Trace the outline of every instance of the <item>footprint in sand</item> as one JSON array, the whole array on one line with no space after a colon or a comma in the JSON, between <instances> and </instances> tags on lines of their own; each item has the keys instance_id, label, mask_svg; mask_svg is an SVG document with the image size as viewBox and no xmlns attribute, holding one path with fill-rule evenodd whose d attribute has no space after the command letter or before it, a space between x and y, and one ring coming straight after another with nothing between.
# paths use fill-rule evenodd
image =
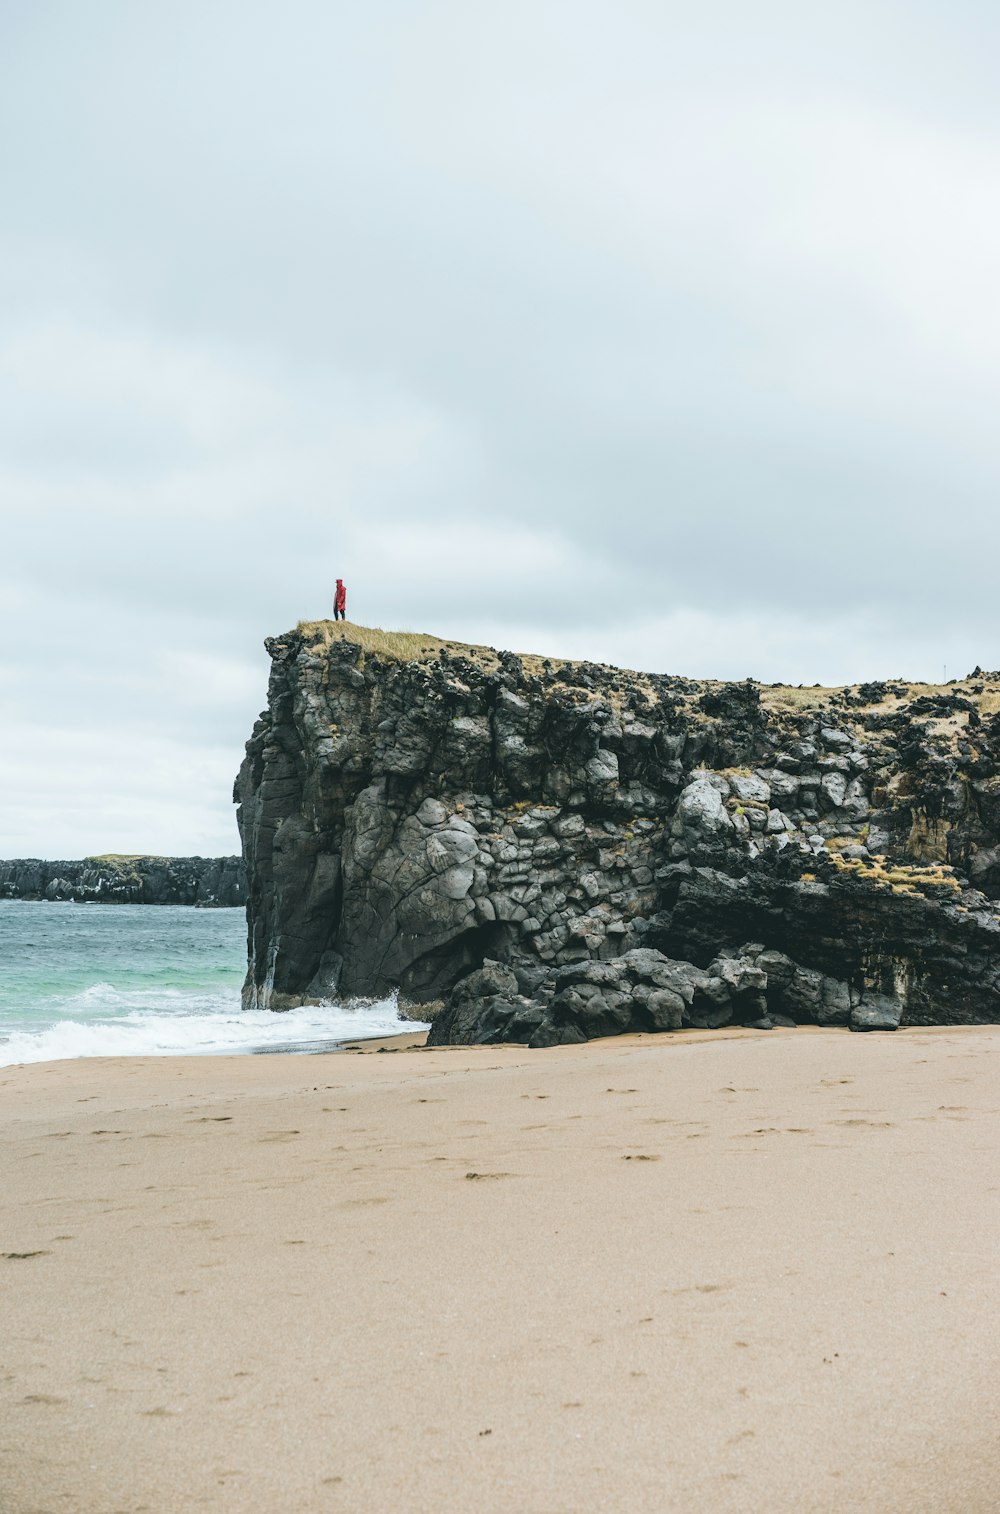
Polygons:
<instances>
[{"instance_id":1,"label":"footprint in sand","mask_svg":"<svg viewBox=\"0 0 1000 1514\"><path fill-rule=\"evenodd\" d=\"M716 1292L730 1291L736 1286L732 1283L719 1284L709 1283L678 1288L661 1290L665 1293L669 1293L672 1296L681 1296L695 1292L703 1294L708 1294Z\"/></svg>"},{"instance_id":2,"label":"footprint in sand","mask_svg":"<svg viewBox=\"0 0 1000 1514\"><path fill-rule=\"evenodd\" d=\"M662 1159L659 1154L637 1153L632 1153L623 1155L622 1159L626 1161L651 1162L655 1162Z\"/></svg>"},{"instance_id":3,"label":"footprint in sand","mask_svg":"<svg viewBox=\"0 0 1000 1514\"><path fill-rule=\"evenodd\" d=\"M767 1134L814 1134L813 1129L802 1127L762 1127L749 1132L741 1132L741 1138L751 1139L756 1136Z\"/></svg>"},{"instance_id":4,"label":"footprint in sand","mask_svg":"<svg viewBox=\"0 0 1000 1514\"><path fill-rule=\"evenodd\" d=\"M875 1129L894 1128L894 1122L884 1121L876 1121L860 1118L846 1118L830 1122L836 1125L846 1127L862 1127Z\"/></svg>"}]
</instances>

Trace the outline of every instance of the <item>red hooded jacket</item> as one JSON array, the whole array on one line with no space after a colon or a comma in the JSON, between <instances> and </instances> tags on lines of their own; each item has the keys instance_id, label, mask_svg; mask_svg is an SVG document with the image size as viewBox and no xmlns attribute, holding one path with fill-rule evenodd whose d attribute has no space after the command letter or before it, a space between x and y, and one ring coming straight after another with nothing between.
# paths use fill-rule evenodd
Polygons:
<instances>
[{"instance_id":1,"label":"red hooded jacket","mask_svg":"<svg viewBox=\"0 0 1000 1514\"><path fill-rule=\"evenodd\" d=\"M337 579L334 600L334 607L335 611L346 612L346 587L341 579Z\"/></svg>"}]
</instances>

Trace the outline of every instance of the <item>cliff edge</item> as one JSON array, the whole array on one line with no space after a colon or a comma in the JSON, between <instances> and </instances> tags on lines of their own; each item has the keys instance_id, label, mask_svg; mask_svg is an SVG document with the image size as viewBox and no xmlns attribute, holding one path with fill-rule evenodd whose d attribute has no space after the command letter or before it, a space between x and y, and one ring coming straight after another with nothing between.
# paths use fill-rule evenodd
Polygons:
<instances>
[{"instance_id":1,"label":"cliff edge","mask_svg":"<svg viewBox=\"0 0 1000 1514\"><path fill-rule=\"evenodd\" d=\"M279 1009L308 999L401 993L416 1004L440 1001L431 1040L561 1042L632 1030L800 1022L868 1028L1000 1021L1000 673L976 673L941 687L888 681L835 690L720 683L561 662L320 621L267 642L272 661L268 707L255 726L236 785L247 882L249 957L244 1004Z\"/></svg>"}]
</instances>

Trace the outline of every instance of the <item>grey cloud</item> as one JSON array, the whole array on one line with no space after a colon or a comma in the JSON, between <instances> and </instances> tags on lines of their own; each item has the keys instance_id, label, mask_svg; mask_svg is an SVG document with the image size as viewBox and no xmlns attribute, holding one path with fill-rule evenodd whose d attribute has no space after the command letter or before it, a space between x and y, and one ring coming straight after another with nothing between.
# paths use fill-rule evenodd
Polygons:
<instances>
[{"instance_id":1,"label":"grey cloud","mask_svg":"<svg viewBox=\"0 0 1000 1514\"><path fill-rule=\"evenodd\" d=\"M992 606L1000 460L992 401L1000 371L994 271L1000 258L1000 116L994 80L1000 14L983 4L846 0L845 5L602 3L341 6L181 0L170 8L44 0L0 14L0 145L6 182L0 236L10 298L0 312L1 722L24 762L38 731L61 731L39 767L67 800L53 811L33 778L16 833L39 850L69 850L75 790L125 849L141 849L169 809L178 850L204 849L232 817L205 807L197 788L203 753L234 766L264 692L263 635L326 612L333 576L348 578L353 614L368 621L695 672L826 681L997 662ZM148 776L124 810L97 755L107 726ZM169 796L147 754L156 732L176 752Z\"/></svg>"}]
</instances>

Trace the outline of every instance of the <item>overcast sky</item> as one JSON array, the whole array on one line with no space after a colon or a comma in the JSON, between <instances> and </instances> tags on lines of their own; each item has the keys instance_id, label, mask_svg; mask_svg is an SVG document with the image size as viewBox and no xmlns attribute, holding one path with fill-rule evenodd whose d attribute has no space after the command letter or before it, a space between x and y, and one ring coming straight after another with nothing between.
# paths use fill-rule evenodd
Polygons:
<instances>
[{"instance_id":1,"label":"overcast sky","mask_svg":"<svg viewBox=\"0 0 1000 1514\"><path fill-rule=\"evenodd\" d=\"M77 856L98 851L231 852L238 846L229 789L267 685L263 637L328 612L335 576L346 578L352 619L506 646L697 675L837 683L883 674L935 678L998 665L1000 315L1000 8L970 0L840 1L478 0L281 0L37 0L0 7L0 633L0 855Z\"/></svg>"}]
</instances>

